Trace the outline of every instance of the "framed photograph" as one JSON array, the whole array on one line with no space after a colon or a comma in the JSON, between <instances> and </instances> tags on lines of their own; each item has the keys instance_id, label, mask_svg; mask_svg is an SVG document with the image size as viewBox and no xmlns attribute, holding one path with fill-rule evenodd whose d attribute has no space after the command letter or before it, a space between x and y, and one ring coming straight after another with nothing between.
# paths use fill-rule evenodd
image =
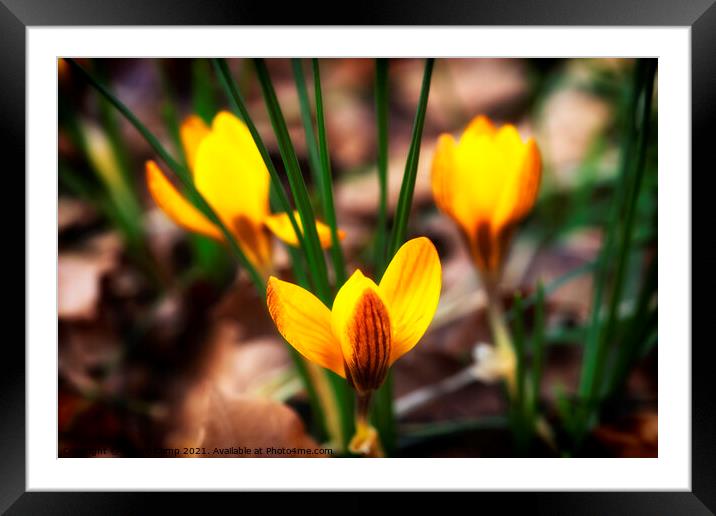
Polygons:
<instances>
[{"instance_id":1,"label":"framed photograph","mask_svg":"<svg viewBox=\"0 0 716 516\"><path fill-rule=\"evenodd\" d=\"M692 303L692 287L712 285L713 252L705 248L711 215L694 211L693 171L704 161L714 113L716 8L710 0L675 5L633 0L603 4L504 1L497 5L416 3L407 14L393 6L363 5L352 20L331 17L333 8L290 7L186 1L167 9L159 3L1 0L3 132L7 151L25 171L25 349L9 343L2 398L4 456L0 507L12 514L52 513L71 503L79 513L132 512L151 496L136 491L501 491L499 504L556 515L603 512L708 514L716 510L713 393L709 339L695 339L694 314L709 304ZM207 502L165 495L162 510Z\"/></svg>"}]
</instances>

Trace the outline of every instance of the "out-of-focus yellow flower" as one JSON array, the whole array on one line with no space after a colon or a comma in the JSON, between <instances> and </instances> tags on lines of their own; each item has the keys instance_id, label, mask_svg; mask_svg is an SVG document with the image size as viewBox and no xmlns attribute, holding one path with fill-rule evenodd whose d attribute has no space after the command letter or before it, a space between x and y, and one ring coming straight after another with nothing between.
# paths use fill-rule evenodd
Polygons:
<instances>
[{"instance_id":1,"label":"out-of-focus yellow flower","mask_svg":"<svg viewBox=\"0 0 716 516\"><path fill-rule=\"evenodd\" d=\"M437 252L429 239L421 237L406 242L398 251L388 267L379 285L357 270L338 291L331 310L311 293L299 286L271 277L267 289L267 306L279 332L305 358L344 377L359 395L369 393L380 387L390 366L399 358L413 348L428 328L437 307L441 286L441 267Z\"/></svg>"},{"instance_id":2,"label":"out-of-focus yellow flower","mask_svg":"<svg viewBox=\"0 0 716 516\"><path fill-rule=\"evenodd\" d=\"M248 128L240 119L228 112L219 112L209 128L198 116L189 116L180 127L180 134L186 157L196 188L204 197L234 236L249 260L264 274L269 274L272 264L271 240L266 228L290 245L298 245L298 240L286 213L272 215L269 206L270 175ZM170 182L154 161L147 161L146 166L146 178L149 191L158 205L174 222L190 231L199 233L221 241L224 239L220 229L191 204ZM316 226L323 248L331 247L330 227L316 220ZM343 239L343 232L339 232L339 237Z\"/></svg>"},{"instance_id":3,"label":"out-of-focus yellow flower","mask_svg":"<svg viewBox=\"0 0 716 516\"><path fill-rule=\"evenodd\" d=\"M538 192L541 176L541 160L539 150L533 138L523 141L514 125L507 124L497 129L486 116L477 116L468 126L457 142L451 134L444 134L439 137L432 165L432 190L436 205L459 225L467 240L472 256L486 280L497 281L514 225L527 215L534 205Z\"/></svg>"}]
</instances>

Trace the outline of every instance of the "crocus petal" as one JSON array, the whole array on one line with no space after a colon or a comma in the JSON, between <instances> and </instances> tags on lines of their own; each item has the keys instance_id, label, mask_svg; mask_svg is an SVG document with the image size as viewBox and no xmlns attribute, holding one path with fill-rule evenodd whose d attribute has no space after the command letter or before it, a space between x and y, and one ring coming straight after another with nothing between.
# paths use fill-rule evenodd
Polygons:
<instances>
[{"instance_id":1,"label":"crocus petal","mask_svg":"<svg viewBox=\"0 0 716 516\"><path fill-rule=\"evenodd\" d=\"M274 214L267 217L264 222L274 235L286 243L293 246L298 247L299 243L297 236L294 230L287 212ZM316 219L316 228L319 238L321 246L325 249L330 248L332 244L332 237L330 227ZM300 231L303 232L302 222L298 212L294 211L293 213ZM338 234L339 240L343 240L346 233L338 228Z\"/></svg>"},{"instance_id":2,"label":"crocus petal","mask_svg":"<svg viewBox=\"0 0 716 516\"><path fill-rule=\"evenodd\" d=\"M347 334L351 342L351 355L346 357L344 353L346 373L346 378L352 387L359 393L369 392L378 389L384 381L389 366L391 347L391 325L388 310L379 295L372 289L367 289L358 300L352 318L347 327Z\"/></svg>"},{"instance_id":3,"label":"crocus petal","mask_svg":"<svg viewBox=\"0 0 716 516\"><path fill-rule=\"evenodd\" d=\"M460 144L469 144L469 140L485 136L493 136L495 132L495 127L487 116L483 115L478 115L472 119L464 131L461 137Z\"/></svg>"},{"instance_id":4,"label":"crocus petal","mask_svg":"<svg viewBox=\"0 0 716 516\"><path fill-rule=\"evenodd\" d=\"M332 324L333 332L340 344L346 366L346 377L353 387L360 392L377 389L385 378L389 363L391 342L391 329L389 312L379 293L378 285L357 270L341 288L336 296L332 310Z\"/></svg>"},{"instance_id":5,"label":"crocus petal","mask_svg":"<svg viewBox=\"0 0 716 516\"><path fill-rule=\"evenodd\" d=\"M459 182L459 186L455 190L457 195L454 201L468 211L471 219L477 223L488 220L494 211L498 201L503 185L503 157L496 147L495 142L495 132L488 130L479 130L473 126L481 127L483 123L473 122L463 135L460 140L456 150L456 167L453 173Z\"/></svg>"},{"instance_id":6,"label":"crocus petal","mask_svg":"<svg viewBox=\"0 0 716 516\"><path fill-rule=\"evenodd\" d=\"M454 138L449 134L441 134L438 140L433 158L431 169L431 186L435 202L439 209L462 225L460 218L455 213L453 200L455 197L457 184L455 171L456 167L455 160L455 154L456 144Z\"/></svg>"},{"instance_id":7,"label":"crocus petal","mask_svg":"<svg viewBox=\"0 0 716 516\"><path fill-rule=\"evenodd\" d=\"M245 254L248 260L265 275L271 270L272 262L272 254L271 239L263 224L255 222L253 219L243 216L239 216L234 219L233 228L233 232L242 250Z\"/></svg>"},{"instance_id":8,"label":"crocus petal","mask_svg":"<svg viewBox=\"0 0 716 516\"><path fill-rule=\"evenodd\" d=\"M147 161L146 166L146 179L149 192L159 207L163 210L165 214L177 224L190 231L199 233L223 241L223 235L217 226L210 221L181 194L175 188L162 172L154 161Z\"/></svg>"},{"instance_id":9,"label":"crocus petal","mask_svg":"<svg viewBox=\"0 0 716 516\"><path fill-rule=\"evenodd\" d=\"M431 241L423 236L407 242L399 249L386 270L379 287L381 296L387 304L393 329L393 335L390 364L413 348L426 331L436 311L441 289L441 267L437 251Z\"/></svg>"},{"instance_id":10,"label":"crocus petal","mask_svg":"<svg viewBox=\"0 0 716 516\"><path fill-rule=\"evenodd\" d=\"M228 225L232 226L237 217L246 217L260 224L269 212L269 196L270 176L248 129L238 118L227 112L221 112L214 119L211 131L201 142L197 151L194 176L197 188Z\"/></svg>"},{"instance_id":11,"label":"crocus petal","mask_svg":"<svg viewBox=\"0 0 716 516\"><path fill-rule=\"evenodd\" d=\"M180 136L189 169L193 172L195 167L196 156L200 142L208 135L210 130L207 124L199 116L191 115L185 119L180 128Z\"/></svg>"},{"instance_id":12,"label":"crocus petal","mask_svg":"<svg viewBox=\"0 0 716 516\"><path fill-rule=\"evenodd\" d=\"M508 224L517 222L530 212L537 199L542 172L542 165L539 150L534 140L531 138L518 149L515 149L513 153L519 160L513 167L507 179L507 184L504 190L493 219L493 231L503 227Z\"/></svg>"},{"instance_id":13,"label":"crocus petal","mask_svg":"<svg viewBox=\"0 0 716 516\"><path fill-rule=\"evenodd\" d=\"M271 277L268 282L267 289L267 304L269 312L280 334L303 356L308 360L333 371L340 376L345 377L343 358L340 347L331 330L331 311L312 294L299 286Z\"/></svg>"}]
</instances>

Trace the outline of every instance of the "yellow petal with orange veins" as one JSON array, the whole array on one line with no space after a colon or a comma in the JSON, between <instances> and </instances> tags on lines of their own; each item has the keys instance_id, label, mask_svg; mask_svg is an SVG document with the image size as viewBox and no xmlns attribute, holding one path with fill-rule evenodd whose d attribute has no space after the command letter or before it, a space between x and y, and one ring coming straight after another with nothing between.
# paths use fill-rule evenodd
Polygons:
<instances>
[{"instance_id":1,"label":"yellow petal with orange veins","mask_svg":"<svg viewBox=\"0 0 716 516\"><path fill-rule=\"evenodd\" d=\"M280 334L304 357L308 360L333 371L340 376L345 377L343 358L340 347L331 330L331 312L321 301L312 294L299 286L271 277L268 282L267 289L267 304L269 312Z\"/></svg>"},{"instance_id":2,"label":"yellow petal with orange veins","mask_svg":"<svg viewBox=\"0 0 716 516\"><path fill-rule=\"evenodd\" d=\"M441 266L437 251L431 241L424 237L409 240L399 249L386 270L379 286L381 297L387 303L393 330L393 337L390 361L391 364L401 356L411 350L424 334L433 318L438 304L441 288Z\"/></svg>"},{"instance_id":3,"label":"yellow petal with orange veins","mask_svg":"<svg viewBox=\"0 0 716 516\"><path fill-rule=\"evenodd\" d=\"M203 119L196 115L191 115L185 119L180 128L180 136L184 152L187 160L187 164L192 174L195 167L196 156L200 142L209 134L210 129Z\"/></svg>"},{"instance_id":4,"label":"yellow petal with orange veins","mask_svg":"<svg viewBox=\"0 0 716 516\"><path fill-rule=\"evenodd\" d=\"M268 216L264 221L267 227L281 240L290 245L297 247L299 246L299 241L291 223L287 212L281 213ZM316 228L321 245L324 249L332 247L332 237L330 227L316 219ZM300 231L303 232L302 222L298 212L294 211L293 213ZM338 234L339 240L343 240L346 233L338 228Z\"/></svg>"},{"instance_id":5,"label":"yellow petal with orange veins","mask_svg":"<svg viewBox=\"0 0 716 516\"><path fill-rule=\"evenodd\" d=\"M197 188L228 225L232 224L233 220L241 216L249 218L257 223L262 223L269 212L269 195L270 177L265 165L247 128L239 119L227 112L222 112L215 117L210 133L206 135L199 145L196 157L194 177Z\"/></svg>"},{"instance_id":6,"label":"yellow petal with orange veins","mask_svg":"<svg viewBox=\"0 0 716 516\"><path fill-rule=\"evenodd\" d=\"M367 393L378 389L384 381L390 364L391 344L392 340L390 316L385 304L377 292L371 288L366 288L358 299L350 319L347 324L345 334L350 346L350 354L344 353L346 378L351 386L359 393Z\"/></svg>"},{"instance_id":7,"label":"yellow petal with orange veins","mask_svg":"<svg viewBox=\"0 0 716 516\"><path fill-rule=\"evenodd\" d=\"M154 161L147 161L146 166L146 178L148 190L157 204L169 218L182 227L190 231L199 233L223 241L223 235L217 226L208 219L181 194L174 187Z\"/></svg>"},{"instance_id":8,"label":"yellow petal with orange veins","mask_svg":"<svg viewBox=\"0 0 716 516\"><path fill-rule=\"evenodd\" d=\"M360 270L356 270L353 274L343 285L339 290L336 296L331 310L332 314L332 324L333 332L339 342L346 361L350 359L353 353L353 344L349 334L349 329L353 321L353 317L356 311L356 307L368 289L378 292L378 286L370 279L364 276Z\"/></svg>"}]
</instances>

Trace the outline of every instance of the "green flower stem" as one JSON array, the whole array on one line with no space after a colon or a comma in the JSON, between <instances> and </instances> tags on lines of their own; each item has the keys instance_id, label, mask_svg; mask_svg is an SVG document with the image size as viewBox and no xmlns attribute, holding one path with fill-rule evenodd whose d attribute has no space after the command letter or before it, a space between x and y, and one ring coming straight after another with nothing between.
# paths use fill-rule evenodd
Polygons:
<instances>
[{"instance_id":1,"label":"green flower stem","mask_svg":"<svg viewBox=\"0 0 716 516\"><path fill-rule=\"evenodd\" d=\"M384 457L384 453L381 444L379 434L369 421L370 407L372 400L372 393L356 393L355 432L349 444L349 452L366 457Z\"/></svg>"}]
</instances>

